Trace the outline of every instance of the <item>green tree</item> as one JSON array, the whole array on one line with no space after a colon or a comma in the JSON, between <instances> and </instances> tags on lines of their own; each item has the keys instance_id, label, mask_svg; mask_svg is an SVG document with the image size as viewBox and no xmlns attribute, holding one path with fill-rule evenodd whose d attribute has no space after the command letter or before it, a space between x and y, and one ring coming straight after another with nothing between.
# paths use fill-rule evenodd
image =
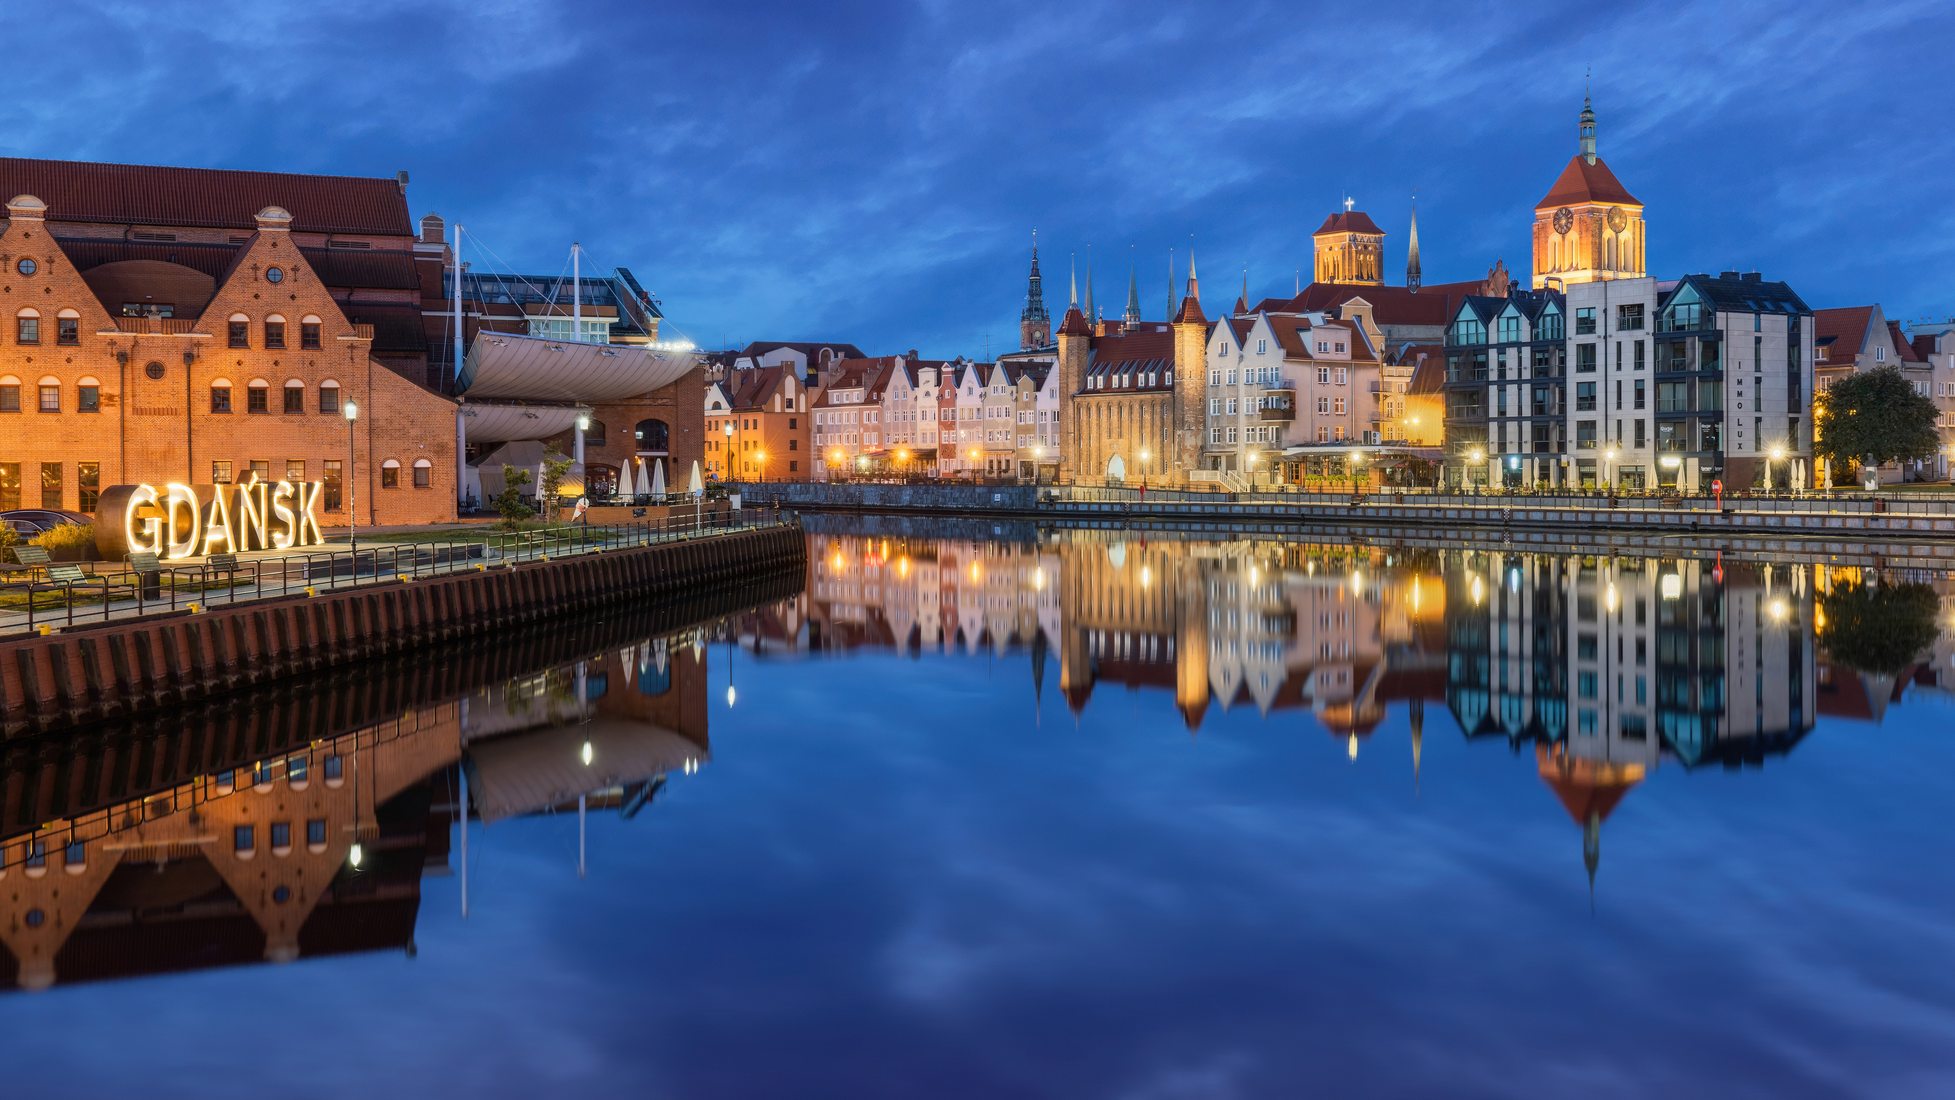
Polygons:
<instances>
[{"instance_id":1,"label":"green tree","mask_svg":"<svg viewBox=\"0 0 1955 1100\"><path fill-rule=\"evenodd\" d=\"M555 518L555 512L559 504L562 486L573 464L572 460L567 456L546 454L543 460L541 499L544 505L546 518Z\"/></svg>"},{"instance_id":2,"label":"green tree","mask_svg":"<svg viewBox=\"0 0 1955 1100\"><path fill-rule=\"evenodd\" d=\"M503 472L505 487L491 499L492 506L503 518L505 527L513 529L533 514L532 508L522 497L522 490L531 482L531 472L526 468L504 465Z\"/></svg>"},{"instance_id":3,"label":"green tree","mask_svg":"<svg viewBox=\"0 0 1955 1100\"><path fill-rule=\"evenodd\" d=\"M1830 460L1835 468L1845 470L1871 456L1876 464L1926 457L1938 450L1939 438L1935 422L1939 411L1932 400L1917 393L1897 367L1888 366L1847 376L1835 382L1816 405L1817 455Z\"/></svg>"},{"instance_id":4,"label":"green tree","mask_svg":"<svg viewBox=\"0 0 1955 1100\"><path fill-rule=\"evenodd\" d=\"M1936 640L1938 629L1935 620L1939 605L1935 591L1927 584L1911 583L1876 585L1841 584L1819 598L1825 624L1817 639L1835 661L1859 671L1894 676L1913 664Z\"/></svg>"}]
</instances>

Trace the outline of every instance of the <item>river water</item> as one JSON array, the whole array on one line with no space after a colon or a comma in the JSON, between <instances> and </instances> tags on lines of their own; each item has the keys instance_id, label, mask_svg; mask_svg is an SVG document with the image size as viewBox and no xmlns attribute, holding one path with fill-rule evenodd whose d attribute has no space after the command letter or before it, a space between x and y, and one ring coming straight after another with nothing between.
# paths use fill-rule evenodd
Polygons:
<instances>
[{"instance_id":1,"label":"river water","mask_svg":"<svg viewBox=\"0 0 1955 1100\"><path fill-rule=\"evenodd\" d=\"M1955 582L1947 574L1738 552L1578 558L1428 536L1375 545L973 526L964 539L925 538L898 521L853 520L812 529L806 581L573 624L57 746L9 745L0 781L0 1044L6 1097L654 1096L658 1097L1955 1096L1955 880L1947 809L1955 766Z\"/></svg>"}]
</instances>

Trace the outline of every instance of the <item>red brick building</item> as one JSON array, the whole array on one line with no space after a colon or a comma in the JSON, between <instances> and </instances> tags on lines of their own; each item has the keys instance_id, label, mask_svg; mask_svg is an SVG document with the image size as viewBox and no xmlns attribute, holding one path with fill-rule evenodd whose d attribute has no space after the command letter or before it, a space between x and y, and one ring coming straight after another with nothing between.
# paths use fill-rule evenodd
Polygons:
<instances>
[{"instance_id":1,"label":"red brick building","mask_svg":"<svg viewBox=\"0 0 1955 1100\"><path fill-rule=\"evenodd\" d=\"M0 194L12 195L0 241L0 510L31 505L92 512L101 489L118 484L292 479L325 482L321 522L344 526L350 489L361 524L412 523L451 518L456 505L455 404L427 387L428 344L403 181L0 158ZM350 426L342 412L349 401L360 411Z\"/></svg>"}]
</instances>

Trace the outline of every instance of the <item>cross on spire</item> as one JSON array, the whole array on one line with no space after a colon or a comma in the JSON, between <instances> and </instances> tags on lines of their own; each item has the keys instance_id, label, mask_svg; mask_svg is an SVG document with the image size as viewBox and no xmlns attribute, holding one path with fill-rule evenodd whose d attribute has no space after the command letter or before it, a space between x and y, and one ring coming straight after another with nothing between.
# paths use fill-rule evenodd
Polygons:
<instances>
[{"instance_id":1,"label":"cross on spire","mask_svg":"<svg viewBox=\"0 0 1955 1100\"><path fill-rule=\"evenodd\" d=\"M1343 201L1346 213L1350 213L1354 208L1355 204L1355 199L1347 195Z\"/></svg>"}]
</instances>

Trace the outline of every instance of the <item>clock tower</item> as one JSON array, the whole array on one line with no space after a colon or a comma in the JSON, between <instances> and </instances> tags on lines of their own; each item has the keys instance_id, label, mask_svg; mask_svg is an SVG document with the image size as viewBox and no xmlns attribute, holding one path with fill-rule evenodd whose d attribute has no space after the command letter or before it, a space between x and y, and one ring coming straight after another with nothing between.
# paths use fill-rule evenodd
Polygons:
<instances>
[{"instance_id":1,"label":"clock tower","mask_svg":"<svg viewBox=\"0 0 1955 1100\"><path fill-rule=\"evenodd\" d=\"M1596 152L1596 116L1586 95L1579 123L1579 150L1535 209L1533 247L1533 288L1562 287L1575 283L1643 277L1646 273L1644 206L1628 192Z\"/></svg>"}]
</instances>

